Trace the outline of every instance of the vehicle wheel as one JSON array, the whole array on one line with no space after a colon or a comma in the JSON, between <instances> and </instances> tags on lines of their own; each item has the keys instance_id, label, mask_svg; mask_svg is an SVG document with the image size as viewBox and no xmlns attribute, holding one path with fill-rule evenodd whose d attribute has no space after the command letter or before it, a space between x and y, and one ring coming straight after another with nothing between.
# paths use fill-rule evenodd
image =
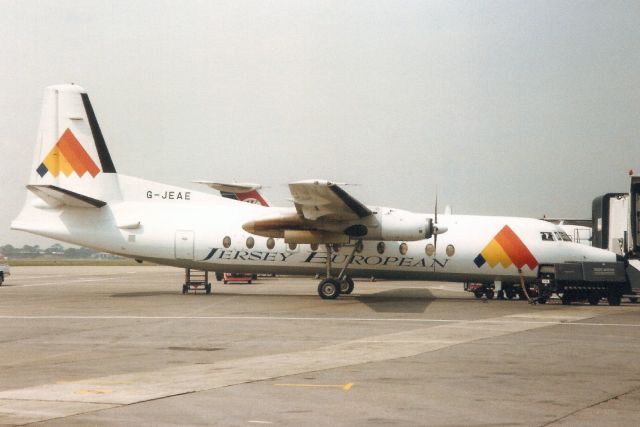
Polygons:
<instances>
[{"instance_id":1,"label":"vehicle wheel","mask_svg":"<svg viewBox=\"0 0 640 427\"><path fill-rule=\"evenodd\" d=\"M336 279L328 278L323 280L319 283L318 292L319 296L323 299L336 299L340 294L340 284Z\"/></svg>"},{"instance_id":2,"label":"vehicle wheel","mask_svg":"<svg viewBox=\"0 0 640 427\"><path fill-rule=\"evenodd\" d=\"M587 299L590 305L598 305L599 301L600 301L601 297L600 293L596 291L593 291L588 294Z\"/></svg>"},{"instance_id":3,"label":"vehicle wheel","mask_svg":"<svg viewBox=\"0 0 640 427\"><path fill-rule=\"evenodd\" d=\"M183 294L187 294L188 290L188 287L185 283L182 288L182 292Z\"/></svg>"},{"instance_id":4,"label":"vehicle wheel","mask_svg":"<svg viewBox=\"0 0 640 427\"><path fill-rule=\"evenodd\" d=\"M0 273L0 286L2 286L4 279L4 274L2 273Z\"/></svg>"},{"instance_id":5,"label":"vehicle wheel","mask_svg":"<svg viewBox=\"0 0 640 427\"><path fill-rule=\"evenodd\" d=\"M494 295L494 291L491 289L487 289L485 292L487 299L493 299Z\"/></svg>"},{"instance_id":6,"label":"vehicle wheel","mask_svg":"<svg viewBox=\"0 0 640 427\"><path fill-rule=\"evenodd\" d=\"M506 298L509 300L512 300L515 296L515 292L512 288L508 288L504 290Z\"/></svg>"},{"instance_id":7,"label":"vehicle wheel","mask_svg":"<svg viewBox=\"0 0 640 427\"><path fill-rule=\"evenodd\" d=\"M475 292L474 290L474 295L476 299L480 299L482 297L483 293L482 291L476 290Z\"/></svg>"},{"instance_id":8,"label":"vehicle wheel","mask_svg":"<svg viewBox=\"0 0 640 427\"><path fill-rule=\"evenodd\" d=\"M223 284L227 284L228 283L225 279L223 282Z\"/></svg>"},{"instance_id":9,"label":"vehicle wheel","mask_svg":"<svg viewBox=\"0 0 640 427\"><path fill-rule=\"evenodd\" d=\"M351 294L354 289L354 283L352 279L348 276L346 276L342 281L340 285L340 293L343 294Z\"/></svg>"},{"instance_id":10,"label":"vehicle wheel","mask_svg":"<svg viewBox=\"0 0 640 427\"><path fill-rule=\"evenodd\" d=\"M210 294L211 292L211 284L206 284L205 287L206 294Z\"/></svg>"},{"instance_id":11,"label":"vehicle wheel","mask_svg":"<svg viewBox=\"0 0 640 427\"><path fill-rule=\"evenodd\" d=\"M573 296L571 292L569 291L565 291L562 295L561 299L562 303L562 305L569 305L571 304L573 300Z\"/></svg>"},{"instance_id":12,"label":"vehicle wheel","mask_svg":"<svg viewBox=\"0 0 640 427\"><path fill-rule=\"evenodd\" d=\"M638 297L629 297L629 299L630 303L635 304L639 303L638 302ZM1 281L0 283L1 285Z\"/></svg>"},{"instance_id":13,"label":"vehicle wheel","mask_svg":"<svg viewBox=\"0 0 640 427\"><path fill-rule=\"evenodd\" d=\"M250 280L249 279L248 284L252 284L252 280Z\"/></svg>"},{"instance_id":14,"label":"vehicle wheel","mask_svg":"<svg viewBox=\"0 0 640 427\"><path fill-rule=\"evenodd\" d=\"M609 292L607 298L610 306L619 306L621 303L621 297L620 293L616 290Z\"/></svg>"},{"instance_id":15,"label":"vehicle wheel","mask_svg":"<svg viewBox=\"0 0 640 427\"><path fill-rule=\"evenodd\" d=\"M223 274L221 273L215 272L215 275L216 281L222 281L223 279Z\"/></svg>"},{"instance_id":16,"label":"vehicle wheel","mask_svg":"<svg viewBox=\"0 0 640 427\"><path fill-rule=\"evenodd\" d=\"M543 297L539 297L538 299L538 303L541 304L546 304L546 303L548 299L549 298Z\"/></svg>"}]
</instances>

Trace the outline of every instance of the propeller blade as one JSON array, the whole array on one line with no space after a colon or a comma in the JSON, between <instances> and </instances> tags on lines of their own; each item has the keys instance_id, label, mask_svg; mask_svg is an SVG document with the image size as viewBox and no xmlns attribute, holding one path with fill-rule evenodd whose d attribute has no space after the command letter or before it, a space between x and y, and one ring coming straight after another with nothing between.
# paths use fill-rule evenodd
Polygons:
<instances>
[{"instance_id":1,"label":"propeller blade","mask_svg":"<svg viewBox=\"0 0 640 427\"><path fill-rule=\"evenodd\" d=\"M434 215L434 252L433 257L434 259L433 268L434 273L436 269L435 265L435 261L437 253L437 249L438 227L438 196L437 185L436 188L435 202Z\"/></svg>"}]
</instances>

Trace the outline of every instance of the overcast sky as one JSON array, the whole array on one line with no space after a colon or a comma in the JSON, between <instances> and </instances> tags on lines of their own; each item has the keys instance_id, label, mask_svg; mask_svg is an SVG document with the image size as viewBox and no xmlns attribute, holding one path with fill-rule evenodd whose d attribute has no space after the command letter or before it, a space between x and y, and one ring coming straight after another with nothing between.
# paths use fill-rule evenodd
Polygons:
<instances>
[{"instance_id":1,"label":"overcast sky","mask_svg":"<svg viewBox=\"0 0 640 427\"><path fill-rule=\"evenodd\" d=\"M266 185L265 195L275 204L288 204L287 182L315 177L360 185L346 188L363 202L431 213L437 184L441 206L452 205L454 213L530 216L590 217L591 200L602 193L628 191L628 169L640 169L640 2L635 1L263 1L0 1L0 243L49 245L53 242L8 229L23 204L39 118L43 87L72 81L88 91L118 172L196 189L191 180L253 181Z\"/></svg>"}]
</instances>

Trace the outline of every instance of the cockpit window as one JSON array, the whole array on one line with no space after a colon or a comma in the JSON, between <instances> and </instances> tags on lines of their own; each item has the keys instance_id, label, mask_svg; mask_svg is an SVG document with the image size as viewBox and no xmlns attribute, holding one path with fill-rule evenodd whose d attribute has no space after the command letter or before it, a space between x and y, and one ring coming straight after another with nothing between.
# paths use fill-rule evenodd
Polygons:
<instances>
[{"instance_id":1,"label":"cockpit window","mask_svg":"<svg viewBox=\"0 0 640 427\"><path fill-rule=\"evenodd\" d=\"M572 240L569 235L565 232L561 231L562 232L555 232L555 234L558 240L569 242L573 241Z\"/></svg>"},{"instance_id":2,"label":"cockpit window","mask_svg":"<svg viewBox=\"0 0 640 427\"><path fill-rule=\"evenodd\" d=\"M541 232L541 239L544 241L553 241L555 240L552 232Z\"/></svg>"}]
</instances>

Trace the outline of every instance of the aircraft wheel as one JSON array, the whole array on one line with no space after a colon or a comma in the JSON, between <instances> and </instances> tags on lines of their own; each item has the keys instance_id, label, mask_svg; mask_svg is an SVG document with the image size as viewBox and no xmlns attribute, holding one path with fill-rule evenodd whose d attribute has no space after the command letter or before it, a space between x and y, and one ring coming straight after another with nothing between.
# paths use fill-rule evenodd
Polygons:
<instances>
[{"instance_id":1,"label":"aircraft wheel","mask_svg":"<svg viewBox=\"0 0 640 427\"><path fill-rule=\"evenodd\" d=\"M342 281L340 285L340 293L343 294L351 294L354 289L354 283L352 279L348 276L346 276Z\"/></svg>"},{"instance_id":2,"label":"aircraft wheel","mask_svg":"<svg viewBox=\"0 0 640 427\"><path fill-rule=\"evenodd\" d=\"M600 301L601 297L600 293L596 291L593 291L589 293L587 299L590 305L598 305L599 301Z\"/></svg>"},{"instance_id":3,"label":"aircraft wheel","mask_svg":"<svg viewBox=\"0 0 640 427\"><path fill-rule=\"evenodd\" d=\"M336 280L331 278L323 279L319 284L318 291L319 296L323 299L336 299L340 294L341 283Z\"/></svg>"},{"instance_id":4,"label":"aircraft wheel","mask_svg":"<svg viewBox=\"0 0 640 427\"><path fill-rule=\"evenodd\" d=\"M485 292L487 299L493 299L494 295L494 291L491 289L487 289Z\"/></svg>"}]
</instances>

